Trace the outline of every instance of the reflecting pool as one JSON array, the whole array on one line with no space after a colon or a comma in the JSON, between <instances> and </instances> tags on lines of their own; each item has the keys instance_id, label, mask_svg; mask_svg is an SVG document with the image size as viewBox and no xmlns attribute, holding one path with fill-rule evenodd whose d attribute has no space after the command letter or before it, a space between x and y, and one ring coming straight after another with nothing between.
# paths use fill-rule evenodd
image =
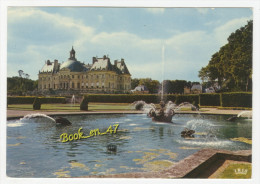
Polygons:
<instances>
[{"instance_id":1,"label":"reflecting pool","mask_svg":"<svg viewBox=\"0 0 260 184\"><path fill-rule=\"evenodd\" d=\"M119 115L116 114L112 115L89 115L63 116L72 122L72 126L58 126L49 118L37 118L7 121L7 176L12 177L76 177L91 175L99 175L120 173L135 172L158 171L170 167L182 159L194 153L203 148L210 148L232 150L240 150L251 149L252 127L252 120L248 119L239 119L234 122L227 121L227 116L213 115L200 115L176 114L173 118L172 123L164 123L154 122L144 114L127 114ZM110 125L114 125L119 124L118 128L116 133L93 136L89 138L65 142L60 139L60 135L64 133L71 134L76 134L80 127L85 136L89 135L90 130L98 129L102 132L106 132ZM195 133L194 137L188 138L182 138L180 133L186 128L193 129ZM107 151L107 145L112 144L117 146L117 151L113 152Z\"/></svg>"}]
</instances>

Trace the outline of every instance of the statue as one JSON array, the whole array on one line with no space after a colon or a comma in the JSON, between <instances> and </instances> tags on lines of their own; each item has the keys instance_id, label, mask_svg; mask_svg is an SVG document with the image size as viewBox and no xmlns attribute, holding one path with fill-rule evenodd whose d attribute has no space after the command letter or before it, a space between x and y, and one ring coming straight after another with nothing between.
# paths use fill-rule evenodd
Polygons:
<instances>
[{"instance_id":1,"label":"statue","mask_svg":"<svg viewBox=\"0 0 260 184\"><path fill-rule=\"evenodd\" d=\"M152 118L152 120L162 122L171 122L174 115L175 114L173 109L169 108L165 108L165 104L162 100L160 103L160 108L158 109L151 109L148 114L148 116Z\"/></svg>"},{"instance_id":2,"label":"statue","mask_svg":"<svg viewBox=\"0 0 260 184\"><path fill-rule=\"evenodd\" d=\"M59 125L63 126L67 126L72 124L68 119L61 117L59 117L55 119L55 122Z\"/></svg>"},{"instance_id":3,"label":"statue","mask_svg":"<svg viewBox=\"0 0 260 184\"><path fill-rule=\"evenodd\" d=\"M185 138L186 137L194 137L194 135L193 135L195 132L196 131L186 128L181 132L181 136Z\"/></svg>"}]
</instances>

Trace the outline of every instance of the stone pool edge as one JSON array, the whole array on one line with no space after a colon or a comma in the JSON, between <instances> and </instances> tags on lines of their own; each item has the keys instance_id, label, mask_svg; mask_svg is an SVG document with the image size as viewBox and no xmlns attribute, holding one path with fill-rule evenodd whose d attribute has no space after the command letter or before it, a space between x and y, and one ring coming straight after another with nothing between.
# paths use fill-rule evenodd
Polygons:
<instances>
[{"instance_id":1,"label":"stone pool edge","mask_svg":"<svg viewBox=\"0 0 260 184\"><path fill-rule=\"evenodd\" d=\"M49 116L71 115L86 115L105 114L145 114L141 111L100 111L88 112L90 111L84 112L59 112L39 111L35 111L11 110L7 110L7 120L9 120L18 119L23 117L26 115L34 113L40 113L45 114ZM220 110L213 108L205 108L208 110L206 111L199 112L195 111L187 111L175 112L175 114L194 114L213 115L230 115L228 116L237 115L244 110Z\"/></svg>"},{"instance_id":2,"label":"stone pool edge","mask_svg":"<svg viewBox=\"0 0 260 184\"><path fill-rule=\"evenodd\" d=\"M156 172L143 172L125 173L119 174L99 175L81 176L81 178L159 178L163 179L163 178L167 179L188 178L203 178L205 177L200 177L203 172L212 166L212 165L219 160L226 160L243 161L251 163L252 161L252 150L248 150L230 151L226 150L208 149L202 149L197 152L181 160L171 167L162 171Z\"/></svg>"}]
</instances>

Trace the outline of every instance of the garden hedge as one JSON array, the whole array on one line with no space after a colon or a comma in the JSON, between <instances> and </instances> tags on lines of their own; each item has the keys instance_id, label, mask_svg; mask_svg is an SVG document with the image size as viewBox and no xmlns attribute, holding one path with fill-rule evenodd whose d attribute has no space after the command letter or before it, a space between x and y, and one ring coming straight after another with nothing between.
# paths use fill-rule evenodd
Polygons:
<instances>
[{"instance_id":1,"label":"garden hedge","mask_svg":"<svg viewBox=\"0 0 260 184\"><path fill-rule=\"evenodd\" d=\"M219 106L221 105L220 98L220 94L218 93L208 93L206 94L200 94L199 97L200 106Z\"/></svg>"},{"instance_id":2,"label":"garden hedge","mask_svg":"<svg viewBox=\"0 0 260 184\"><path fill-rule=\"evenodd\" d=\"M40 110L41 108L41 104L42 104L40 99L36 97L33 103L33 110Z\"/></svg>"},{"instance_id":3,"label":"garden hedge","mask_svg":"<svg viewBox=\"0 0 260 184\"><path fill-rule=\"evenodd\" d=\"M222 93L221 96L221 106L224 107L252 107L252 93L250 92L234 92L230 93Z\"/></svg>"},{"instance_id":4,"label":"garden hedge","mask_svg":"<svg viewBox=\"0 0 260 184\"><path fill-rule=\"evenodd\" d=\"M159 95L153 94L145 94L141 95L137 94L90 94L85 96L88 100L88 102L95 102L112 103L132 103L136 101L142 100L146 102L147 103L159 103L160 99Z\"/></svg>"},{"instance_id":5,"label":"garden hedge","mask_svg":"<svg viewBox=\"0 0 260 184\"><path fill-rule=\"evenodd\" d=\"M88 111L88 101L87 97L84 97L84 98L81 103L80 106L80 110Z\"/></svg>"},{"instance_id":6,"label":"garden hedge","mask_svg":"<svg viewBox=\"0 0 260 184\"><path fill-rule=\"evenodd\" d=\"M88 100L88 102L94 102L113 103L133 103L133 102L142 100L146 102L147 103L159 103L161 99L161 96L156 94L90 94L85 96ZM172 101L178 104L182 103L183 102L188 102L198 104L199 102L199 95L164 95L163 99L166 101Z\"/></svg>"},{"instance_id":7,"label":"garden hedge","mask_svg":"<svg viewBox=\"0 0 260 184\"><path fill-rule=\"evenodd\" d=\"M184 102L188 102L196 106L199 104L199 95L197 94L190 94L188 95L177 95L176 101L175 102L177 105Z\"/></svg>"},{"instance_id":8,"label":"garden hedge","mask_svg":"<svg viewBox=\"0 0 260 184\"><path fill-rule=\"evenodd\" d=\"M9 96L11 97L7 97L7 103L8 105L15 104L33 104L36 97L34 97L36 96L18 96L12 97L14 96ZM65 97L38 97L42 105L42 103L45 103L51 104L54 103L66 103Z\"/></svg>"}]
</instances>

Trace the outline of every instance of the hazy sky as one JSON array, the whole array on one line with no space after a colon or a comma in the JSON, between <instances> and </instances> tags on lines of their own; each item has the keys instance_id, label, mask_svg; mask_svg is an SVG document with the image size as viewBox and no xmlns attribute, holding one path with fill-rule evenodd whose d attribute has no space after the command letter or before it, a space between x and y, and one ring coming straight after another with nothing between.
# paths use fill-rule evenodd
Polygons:
<instances>
[{"instance_id":1,"label":"hazy sky","mask_svg":"<svg viewBox=\"0 0 260 184\"><path fill-rule=\"evenodd\" d=\"M76 58L80 61L86 63L91 63L93 56L101 57L108 54L113 64L113 60L124 58L130 72L133 78L142 78L147 77L161 81L162 79L200 81L198 77L198 71L207 64L213 54L218 51L220 47L227 43L227 37L237 29L247 24L247 21L252 19L252 10L249 8L91 8L79 7L75 8L55 7L43 7L39 8L19 7L9 7L8 12L8 67L7 76L17 76L20 69L31 76L31 79L37 79L37 75L47 59L52 60L57 59L61 62L67 61L72 44L76 52ZM165 49L164 55L165 65L162 64L162 50L163 44Z\"/></svg>"}]
</instances>

